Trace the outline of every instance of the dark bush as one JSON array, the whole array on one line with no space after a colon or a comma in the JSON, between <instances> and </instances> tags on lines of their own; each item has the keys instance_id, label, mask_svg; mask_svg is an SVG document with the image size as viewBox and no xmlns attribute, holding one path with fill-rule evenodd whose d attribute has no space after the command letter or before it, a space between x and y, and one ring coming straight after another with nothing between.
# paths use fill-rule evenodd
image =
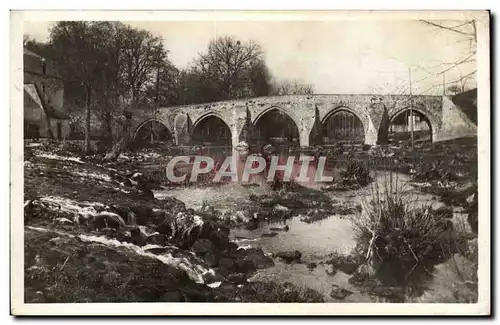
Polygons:
<instances>
[{"instance_id":1,"label":"dark bush","mask_svg":"<svg viewBox=\"0 0 500 325\"><path fill-rule=\"evenodd\" d=\"M370 175L369 169L367 165L360 161L353 161L347 165L346 170L342 173L342 177L343 177L342 181L344 185L354 185L365 186L370 183L372 179Z\"/></svg>"},{"instance_id":2,"label":"dark bush","mask_svg":"<svg viewBox=\"0 0 500 325\"><path fill-rule=\"evenodd\" d=\"M383 188L375 188L369 202L365 204L364 213L353 218L353 223L355 228L357 244L357 252L367 264L372 266L374 270L385 268L389 265L392 270L400 274L402 280L418 265L433 265L449 257L452 251L452 224L445 213L434 210L429 206L415 206L411 197L405 193L386 186Z\"/></svg>"}]
</instances>

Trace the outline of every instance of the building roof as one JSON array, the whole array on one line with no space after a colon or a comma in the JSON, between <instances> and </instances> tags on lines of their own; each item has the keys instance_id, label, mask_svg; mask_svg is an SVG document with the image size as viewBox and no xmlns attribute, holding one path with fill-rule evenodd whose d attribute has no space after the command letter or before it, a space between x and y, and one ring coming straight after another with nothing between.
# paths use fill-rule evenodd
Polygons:
<instances>
[{"instance_id":1,"label":"building roof","mask_svg":"<svg viewBox=\"0 0 500 325\"><path fill-rule=\"evenodd\" d=\"M53 106L49 104L44 102L41 97L35 84L24 84L24 106L31 107L39 107L43 109L49 118L66 119L70 118L68 114L64 112L59 111Z\"/></svg>"},{"instance_id":2,"label":"building roof","mask_svg":"<svg viewBox=\"0 0 500 325\"><path fill-rule=\"evenodd\" d=\"M41 60L45 60L46 59L41 56L25 48L23 48L23 53L24 55L28 55L34 57L35 57Z\"/></svg>"},{"instance_id":3,"label":"building roof","mask_svg":"<svg viewBox=\"0 0 500 325\"><path fill-rule=\"evenodd\" d=\"M452 102L454 103L456 107L463 111L466 115L473 123L477 125L477 88L471 90L459 93L451 97Z\"/></svg>"}]
</instances>

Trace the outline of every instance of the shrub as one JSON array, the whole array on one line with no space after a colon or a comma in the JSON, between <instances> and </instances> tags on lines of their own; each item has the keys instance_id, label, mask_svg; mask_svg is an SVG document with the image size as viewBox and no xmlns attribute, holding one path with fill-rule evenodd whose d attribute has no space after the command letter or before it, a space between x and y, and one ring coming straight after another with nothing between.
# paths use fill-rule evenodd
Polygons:
<instances>
[{"instance_id":1,"label":"shrub","mask_svg":"<svg viewBox=\"0 0 500 325\"><path fill-rule=\"evenodd\" d=\"M451 249L451 234L452 224L443 213L437 212L429 206L416 206L408 193L385 183L382 187L378 185L372 186L372 194L369 201L365 203L364 212L352 219L358 245L356 249L357 253L361 255L363 261L372 267L396 275L399 279L392 278L391 281L406 281L407 277L414 271L417 266L433 265L449 256Z\"/></svg>"},{"instance_id":2,"label":"shrub","mask_svg":"<svg viewBox=\"0 0 500 325\"><path fill-rule=\"evenodd\" d=\"M355 160L347 165L346 170L342 174L343 179L342 180L343 185L354 185L365 186L369 184L372 180L369 169L367 165L360 161Z\"/></svg>"}]
</instances>

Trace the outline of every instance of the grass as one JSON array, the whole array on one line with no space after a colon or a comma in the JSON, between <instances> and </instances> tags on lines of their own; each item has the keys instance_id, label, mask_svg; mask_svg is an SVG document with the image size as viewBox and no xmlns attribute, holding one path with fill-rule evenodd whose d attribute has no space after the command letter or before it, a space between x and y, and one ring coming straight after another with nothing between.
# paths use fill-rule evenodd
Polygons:
<instances>
[{"instance_id":1,"label":"grass","mask_svg":"<svg viewBox=\"0 0 500 325\"><path fill-rule=\"evenodd\" d=\"M371 187L371 194L364 206L364 212L352 218L357 244L357 253L365 263L376 269L390 264L391 268L398 270L400 277L402 281L410 275L418 265L425 265L429 262L433 262L444 259L444 253L450 245L450 236L453 225L445 216L436 211L429 205L418 206L414 198L405 189L398 186L397 181L394 186L392 176L390 181L381 185L374 183Z\"/></svg>"},{"instance_id":2,"label":"grass","mask_svg":"<svg viewBox=\"0 0 500 325\"><path fill-rule=\"evenodd\" d=\"M403 287L407 302L425 293L426 287L433 279L436 265L446 265L448 272L454 273L450 277L457 280L448 285L448 289L453 287L468 288L463 290L453 289L454 300L460 302L472 302L477 294L477 250L469 240L472 234L467 229L465 220L452 222L443 210L436 210L428 203L418 203L415 196L404 188L395 184L391 173L390 180L380 184L375 182L370 186L371 194L364 204L364 212L352 218L357 244L355 251L356 257L360 264L368 266L371 275L377 279L382 286Z\"/></svg>"},{"instance_id":3,"label":"grass","mask_svg":"<svg viewBox=\"0 0 500 325\"><path fill-rule=\"evenodd\" d=\"M236 290L232 287L227 289L221 288L217 290L219 294L217 301L245 302L264 303L268 302L277 303L319 303L324 302L324 295L312 289L292 284L287 282L283 283L265 282L251 282Z\"/></svg>"}]
</instances>

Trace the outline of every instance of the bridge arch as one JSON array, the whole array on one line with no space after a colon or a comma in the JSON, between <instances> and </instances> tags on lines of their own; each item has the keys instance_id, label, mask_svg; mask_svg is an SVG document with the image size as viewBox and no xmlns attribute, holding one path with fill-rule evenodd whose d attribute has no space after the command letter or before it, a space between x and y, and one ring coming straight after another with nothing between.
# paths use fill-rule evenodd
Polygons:
<instances>
[{"instance_id":1,"label":"bridge arch","mask_svg":"<svg viewBox=\"0 0 500 325\"><path fill-rule=\"evenodd\" d=\"M157 119L151 118L140 123L136 128L133 135L133 139L135 142L156 141L173 141L173 134L169 128L163 123Z\"/></svg>"},{"instance_id":2,"label":"bridge arch","mask_svg":"<svg viewBox=\"0 0 500 325\"><path fill-rule=\"evenodd\" d=\"M294 114L278 106L271 106L256 115L252 123L253 131L253 137L252 141L258 145L263 145L270 143L278 147L282 147L299 146L301 137L300 132L301 128L297 118Z\"/></svg>"},{"instance_id":3,"label":"bridge arch","mask_svg":"<svg viewBox=\"0 0 500 325\"><path fill-rule=\"evenodd\" d=\"M415 119L414 125L414 129L419 135L416 137L424 140L428 137L430 142L434 142L435 134L439 126L438 121L430 114L423 109L418 107L411 108L414 113ZM404 113L408 113L410 112L410 107L408 106L399 109L389 117L388 131L392 138L397 138L396 132L409 134L409 126L408 126L411 121ZM406 128L404 127L403 120L406 124Z\"/></svg>"},{"instance_id":4,"label":"bridge arch","mask_svg":"<svg viewBox=\"0 0 500 325\"><path fill-rule=\"evenodd\" d=\"M365 143L369 125L369 117L354 110L346 106L338 106L327 112L321 120L322 129L323 133L323 137L335 141L351 141Z\"/></svg>"},{"instance_id":5,"label":"bridge arch","mask_svg":"<svg viewBox=\"0 0 500 325\"><path fill-rule=\"evenodd\" d=\"M191 130L191 141L195 144L203 144L227 146L232 146L232 133L230 125L224 120L222 116L214 112L209 112L199 117L193 124Z\"/></svg>"}]
</instances>

